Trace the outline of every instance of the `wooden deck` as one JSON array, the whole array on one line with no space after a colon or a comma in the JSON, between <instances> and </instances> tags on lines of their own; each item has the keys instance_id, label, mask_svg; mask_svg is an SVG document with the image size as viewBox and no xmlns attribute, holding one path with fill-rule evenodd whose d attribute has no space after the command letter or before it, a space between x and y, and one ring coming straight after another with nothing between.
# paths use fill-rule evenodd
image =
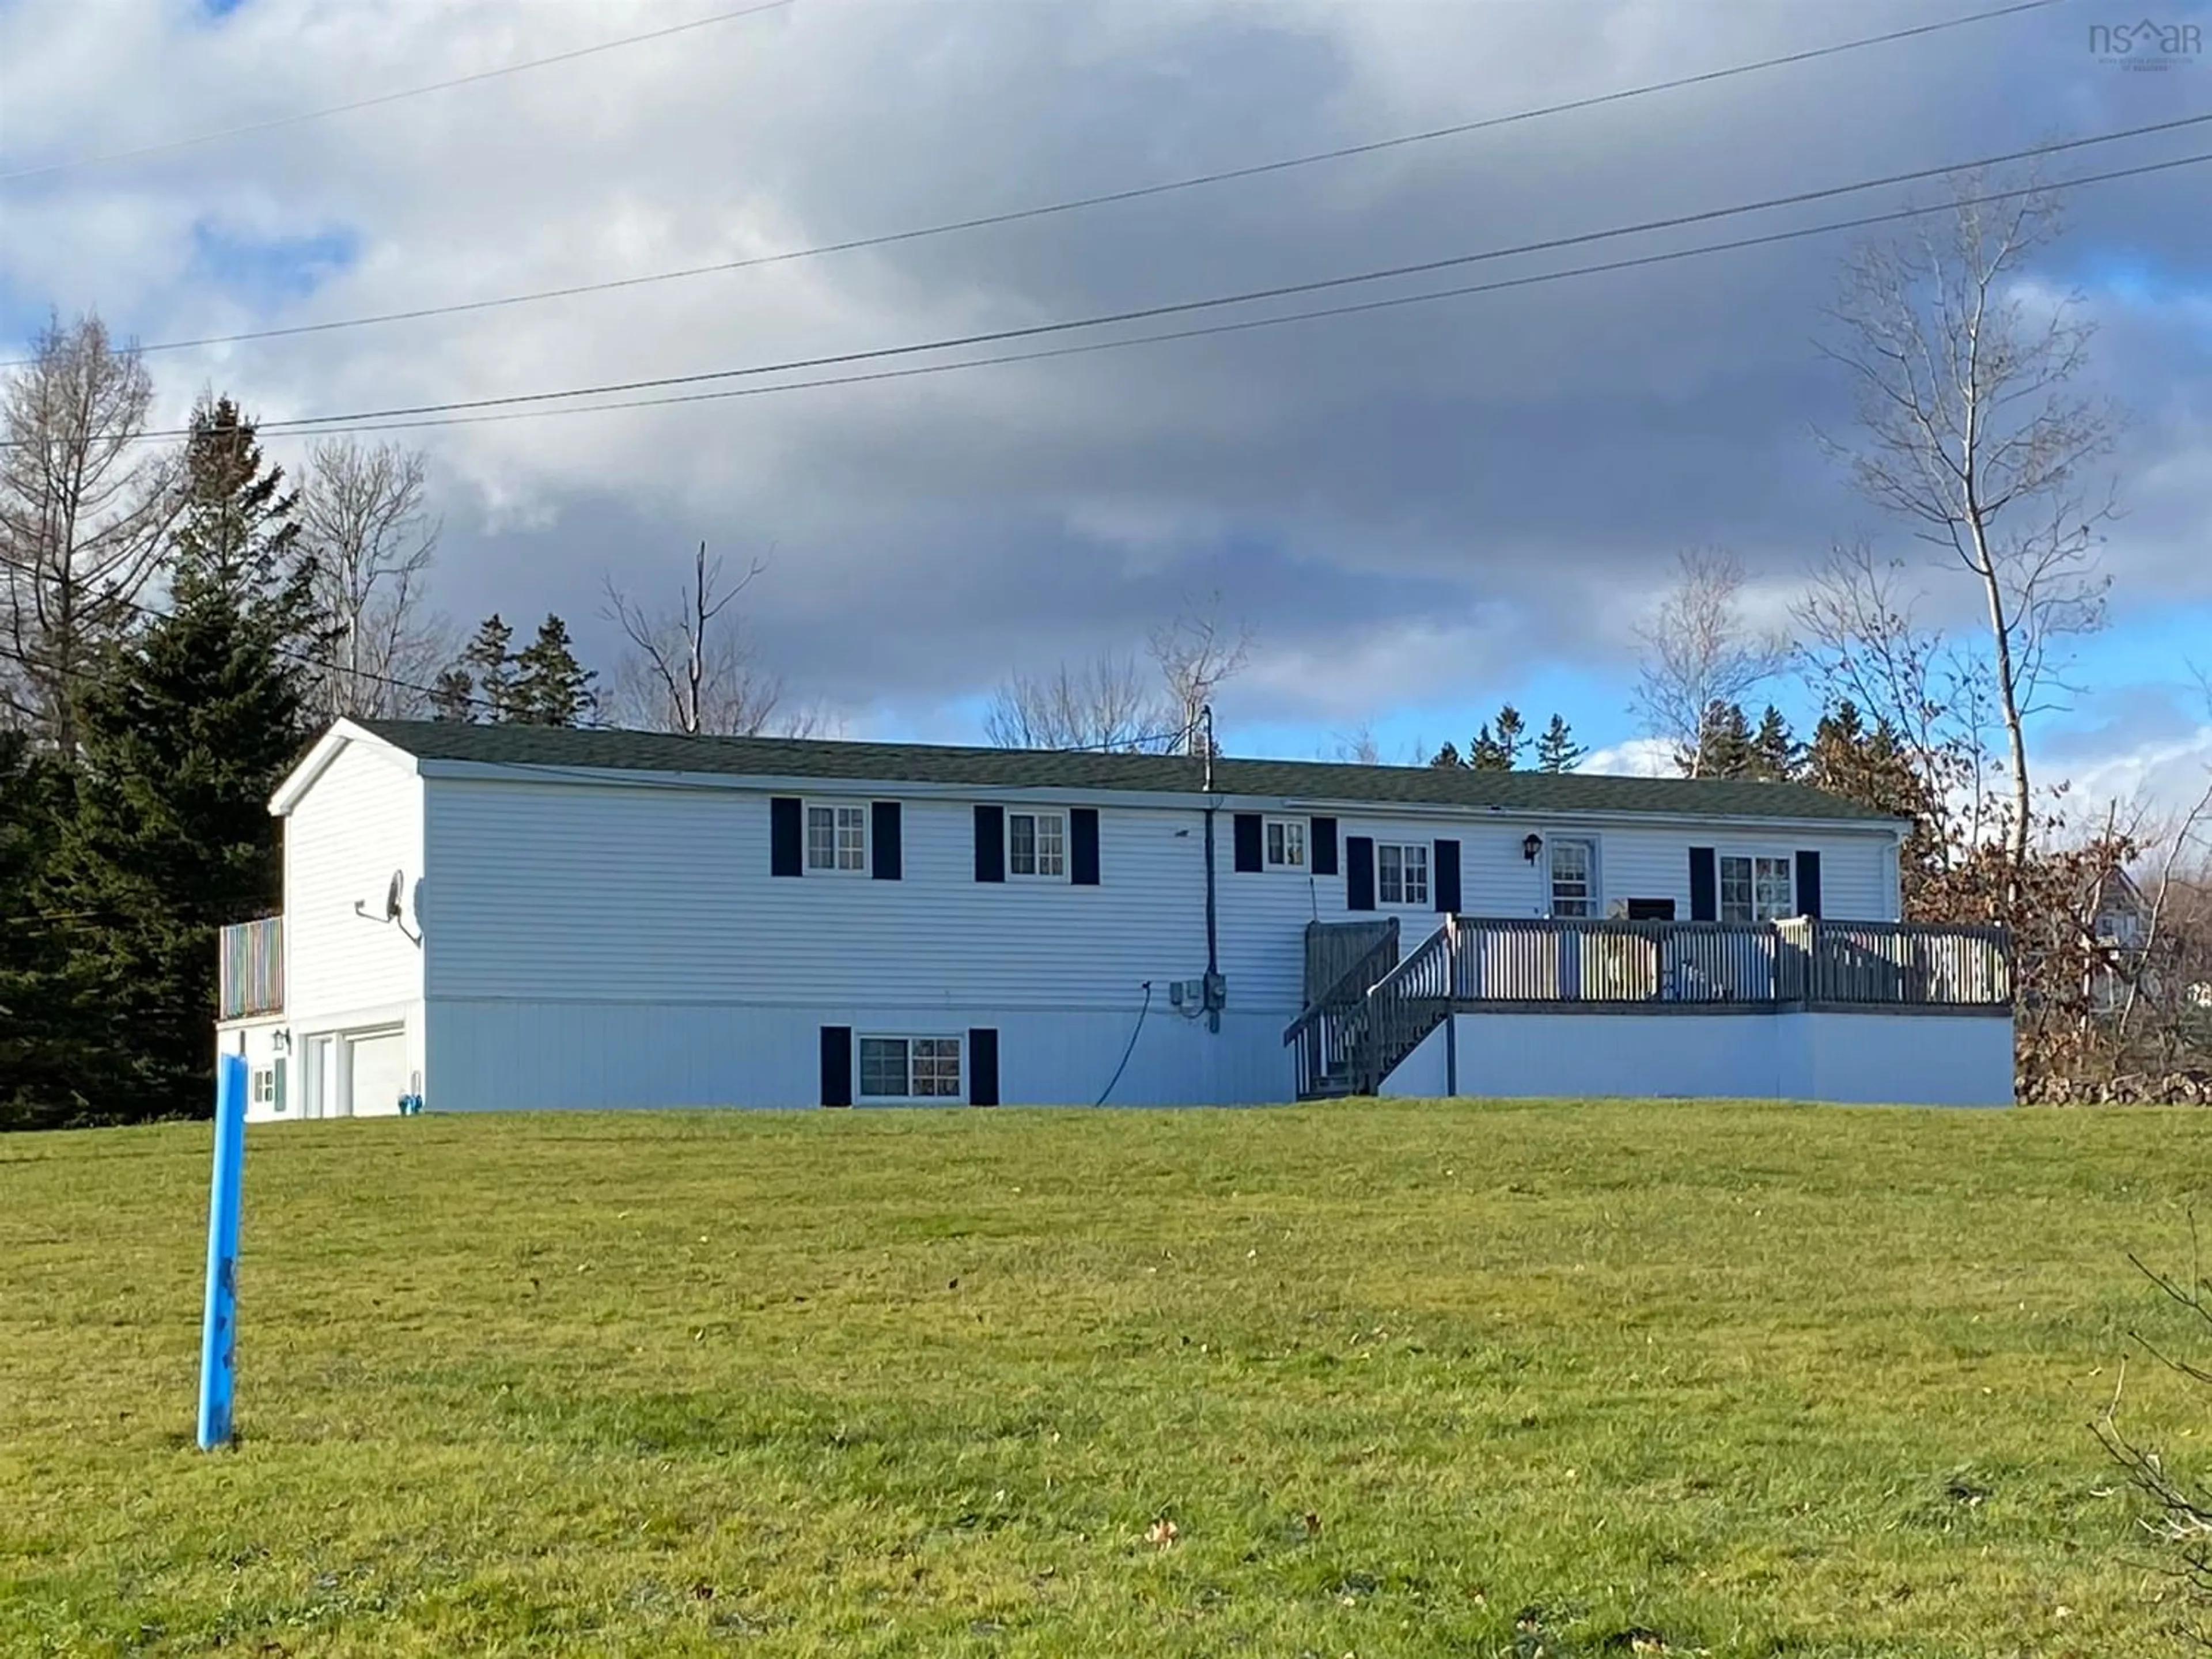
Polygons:
<instances>
[{"instance_id":1,"label":"wooden deck","mask_svg":"<svg viewBox=\"0 0 2212 1659\"><path fill-rule=\"evenodd\" d=\"M1346 964L1320 995L1312 992L1317 948L1309 929L1309 1006L1284 1036L1297 1050L1300 1096L1368 1092L1450 1013L1490 1012L1690 1015L1808 1011L2010 1017L2014 992L2010 941L2004 929L1802 919L1751 924L1508 919L1449 916L1412 953L1399 957L1395 933L1353 957L1352 939L1333 944Z\"/></svg>"}]
</instances>

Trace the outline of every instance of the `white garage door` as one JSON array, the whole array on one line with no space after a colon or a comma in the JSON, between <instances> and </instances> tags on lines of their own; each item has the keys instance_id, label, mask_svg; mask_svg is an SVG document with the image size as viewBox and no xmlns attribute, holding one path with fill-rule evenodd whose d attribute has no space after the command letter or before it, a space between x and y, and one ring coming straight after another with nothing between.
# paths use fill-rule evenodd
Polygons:
<instances>
[{"instance_id":1,"label":"white garage door","mask_svg":"<svg viewBox=\"0 0 2212 1659\"><path fill-rule=\"evenodd\" d=\"M355 1116L398 1115L400 1097L407 1092L410 1077L407 1043L404 1029L350 1036L346 1039L350 1112Z\"/></svg>"}]
</instances>

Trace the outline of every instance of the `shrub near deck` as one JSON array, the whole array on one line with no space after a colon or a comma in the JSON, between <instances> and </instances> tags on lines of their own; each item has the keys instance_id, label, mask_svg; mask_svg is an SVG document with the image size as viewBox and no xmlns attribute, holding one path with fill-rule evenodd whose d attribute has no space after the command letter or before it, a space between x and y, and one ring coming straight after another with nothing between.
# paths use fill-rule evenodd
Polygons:
<instances>
[{"instance_id":1,"label":"shrub near deck","mask_svg":"<svg viewBox=\"0 0 2212 1659\"><path fill-rule=\"evenodd\" d=\"M2183 1614L2086 1426L2110 1400L2127 1332L2181 1334L2124 1255L2186 1259L2185 1208L2209 1175L2203 1117L2176 1111L1956 1114L1753 1106L1392 1103L1238 1113L980 1112L419 1119L288 1127L248 1149L238 1452L209 1458L189 1449L208 1164L204 1124L0 1142L0 1652L319 1654L1611 1654L1650 1640L1716 1655L2114 1655L2166 1644ZM2205 1455L2205 1399L2140 1361L2129 1370L2130 1422L2185 1459Z\"/></svg>"}]
</instances>

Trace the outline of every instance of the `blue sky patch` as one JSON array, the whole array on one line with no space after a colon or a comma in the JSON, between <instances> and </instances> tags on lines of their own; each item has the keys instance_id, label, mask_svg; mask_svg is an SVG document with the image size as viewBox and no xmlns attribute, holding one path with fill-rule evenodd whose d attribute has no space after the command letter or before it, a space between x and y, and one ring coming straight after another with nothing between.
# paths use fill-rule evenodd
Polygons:
<instances>
[{"instance_id":1,"label":"blue sky patch","mask_svg":"<svg viewBox=\"0 0 2212 1659\"><path fill-rule=\"evenodd\" d=\"M304 236L262 239L237 235L204 219L193 226L194 274L229 296L261 307L272 307L304 298L356 264L360 255L359 234L344 228Z\"/></svg>"}]
</instances>

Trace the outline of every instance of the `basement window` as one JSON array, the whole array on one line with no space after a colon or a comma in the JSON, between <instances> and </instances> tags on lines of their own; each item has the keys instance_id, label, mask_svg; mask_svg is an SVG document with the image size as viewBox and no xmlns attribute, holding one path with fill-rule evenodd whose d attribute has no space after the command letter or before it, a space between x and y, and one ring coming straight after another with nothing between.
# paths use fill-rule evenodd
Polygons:
<instances>
[{"instance_id":1,"label":"basement window","mask_svg":"<svg viewBox=\"0 0 2212 1659\"><path fill-rule=\"evenodd\" d=\"M273 1067L254 1069L250 1075L250 1100L256 1107L274 1107L276 1101L276 1073Z\"/></svg>"},{"instance_id":2,"label":"basement window","mask_svg":"<svg viewBox=\"0 0 2212 1659\"><path fill-rule=\"evenodd\" d=\"M862 1036L860 1040L860 1097L866 1100L959 1100L962 1097L962 1038L945 1036Z\"/></svg>"}]
</instances>

